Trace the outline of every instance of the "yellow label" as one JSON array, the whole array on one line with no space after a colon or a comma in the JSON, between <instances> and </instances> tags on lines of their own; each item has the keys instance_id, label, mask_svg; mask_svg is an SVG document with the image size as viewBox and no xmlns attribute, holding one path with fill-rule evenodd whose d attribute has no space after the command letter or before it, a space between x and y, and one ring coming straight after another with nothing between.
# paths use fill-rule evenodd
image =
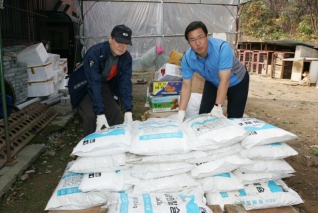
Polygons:
<instances>
[{"instance_id":1,"label":"yellow label","mask_svg":"<svg viewBox=\"0 0 318 213\"><path fill-rule=\"evenodd\" d=\"M153 94L155 94L159 91L163 89L167 84L167 82L153 82Z\"/></svg>"}]
</instances>

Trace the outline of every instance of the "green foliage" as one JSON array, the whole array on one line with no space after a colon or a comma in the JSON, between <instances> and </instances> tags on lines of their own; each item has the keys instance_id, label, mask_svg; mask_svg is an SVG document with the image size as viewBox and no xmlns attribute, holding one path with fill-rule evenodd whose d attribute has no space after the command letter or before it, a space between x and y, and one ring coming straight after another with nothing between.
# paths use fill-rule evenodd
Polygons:
<instances>
[{"instance_id":1,"label":"green foliage","mask_svg":"<svg viewBox=\"0 0 318 213\"><path fill-rule=\"evenodd\" d=\"M296 1L274 1L270 3L268 1L260 0L255 0L243 5L240 9L241 13L240 17L241 21L240 31L246 36L250 36L264 40L293 39L304 41L318 38L314 31L306 2ZM313 15L315 20L316 15Z\"/></svg>"}]
</instances>

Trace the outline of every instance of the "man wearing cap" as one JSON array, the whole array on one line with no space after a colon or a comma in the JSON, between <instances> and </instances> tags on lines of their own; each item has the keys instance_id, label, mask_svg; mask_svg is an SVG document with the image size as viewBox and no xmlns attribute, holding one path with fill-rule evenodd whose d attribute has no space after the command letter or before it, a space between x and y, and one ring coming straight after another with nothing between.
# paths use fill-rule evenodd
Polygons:
<instances>
[{"instance_id":1,"label":"man wearing cap","mask_svg":"<svg viewBox=\"0 0 318 213\"><path fill-rule=\"evenodd\" d=\"M83 129L84 137L96 131L100 130L103 126L107 127L121 123L121 110L118 102L120 97L125 112L124 119L125 124L132 124L132 84L131 80L132 74L132 58L129 52L127 51L128 45L132 45L131 40L132 30L124 25L118 25L113 28L108 41L96 44L89 49L82 62L74 71L71 75L68 83L68 87L71 99L72 109L77 108L78 112L83 119Z\"/></svg>"}]
</instances>

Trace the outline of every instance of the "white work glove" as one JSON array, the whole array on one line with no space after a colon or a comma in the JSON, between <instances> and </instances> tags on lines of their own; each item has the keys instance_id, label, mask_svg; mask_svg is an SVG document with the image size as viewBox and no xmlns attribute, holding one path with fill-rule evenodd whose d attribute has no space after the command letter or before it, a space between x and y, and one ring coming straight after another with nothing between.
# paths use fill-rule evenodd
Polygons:
<instances>
[{"instance_id":1,"label":"white work glove","mask_svg":"<svg viewBox=\"0 0 318 213\"><path fill-rule=\"evenodd\" d=\"M101 130L101 129L104 125L106 128L110 128L109 127L105 114L100 114L102 115L97 115L96 124L96 128L95 132Z\"/></svg>"},{"instance_id":2,"label":"white work glove","mask_svg":"<svg viewBox=\"0 0 318 213\"><path fill-rule=\"evenodd\" d=\"M133 120L132 117L132 112L125 112L124 117L124 124L132 125Z\"/></svg>"},{"instance_id":3,"label":"white work glove","mask_svg":"<svg viewBox=\"0 0 318 213\"><path fill-rule=\"evenodd\" d=\"M226 118L223 113L223 110L222 105L219 104L218 106L214 106L210 114L211 116L221 118Z\"/></svg>"},{"instance_id":4,"label":"white work glove","mask_svg":"<svg viewBox=\"0 0 318 213\"><path fill-rule=\"evenodd\" d=\"M185 111L183 110L179 110L178 113L178 121L183 122L185 115Z\"/></svg>"}]
</instances>

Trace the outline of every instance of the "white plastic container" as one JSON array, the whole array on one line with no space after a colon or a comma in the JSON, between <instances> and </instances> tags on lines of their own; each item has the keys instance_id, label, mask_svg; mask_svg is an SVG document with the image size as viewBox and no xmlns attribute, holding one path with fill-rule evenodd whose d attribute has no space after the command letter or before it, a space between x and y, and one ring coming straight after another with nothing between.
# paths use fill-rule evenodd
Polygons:
<instances>
[{"instance_id":1,"label":"white plastic container","mask_svg":"<svg viewBox=\"0 0 318 213\"><path fill-rule=\"evenodd\" d=\"M45 81L50 79L54 76L54 72L52 62L50 62L48 63L43 65L39 65L35 66L27 67L28 81L29 82L34 82Z\"/></svg>"},{"instance_id":2,"label":"white plastic container","mask_svg":"<svg viewBox=\"0 0 318 213\"><path fill-rule=\"evenodd\" d=\"M60 58L59 63L59 68L65 73L67 73L68 69L67 64L67 58Z\"/></svg>"},{"instance_id":3,"label":"white plastic container","mask_svg":"<svg viewBox=\"0 0 318 213\"><path fill-rule=\"evenodd\" d=\"M17 57L17 61L20 62L26 63L28 67L31 66L43 65L49 57L49 56L43 44L42 43L38 43L38 44L30 46L18 53Z\"/></svg>"},{"instance_id":4,"label":"white plastic container","mask_svg":"<svg viewBox=\"0 0 318 213\"><path fill-rule=\"evenodd\" d=\"M54 91L53 78L52 79L42 82L28 82L28 91L27 96L30 97L35 97L48 96L52 94L53 94Z\"/></svg>"},{"instance_id":5,"label":"white plastic container","mask_svg":"<svg viewBox=\"0 0 318 213\"><path fill-rule=\"evenodd\" d=\"M54 54L48 53L49 57L46 62L46 63L51 62L52 62L53 66L53 70L55 70L59 68L60 60L60 55L56 54Z\"/></svg>"}]
</instances>

